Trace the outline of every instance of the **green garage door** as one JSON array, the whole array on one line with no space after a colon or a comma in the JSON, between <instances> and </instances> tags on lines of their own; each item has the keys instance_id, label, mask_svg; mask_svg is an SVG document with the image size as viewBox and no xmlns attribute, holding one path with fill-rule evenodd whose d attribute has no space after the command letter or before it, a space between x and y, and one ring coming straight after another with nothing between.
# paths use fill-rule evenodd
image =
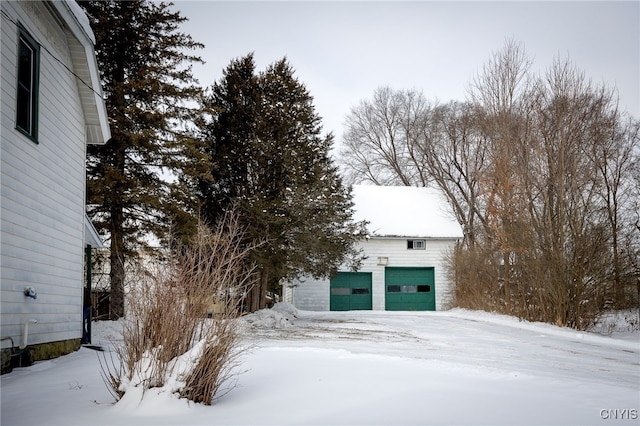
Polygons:
<instances>
[{"instance_id":1,"label":"green garage door","mask_svg":"<svg viewBox=\"0 0 640 426\"><path fill-rule=\"evenodd\" d=\"M330 311L361 310L372 310L372 274L360 272L338 272L336 276L330 281Z\"/></svg>"},{"instance_id":2,"label":"green garage door","mask_svg":"<svg viewBox=\"0 0 640 426\"><path fill-rule=\"evenodd\" d=\"M435 310L435 293L434 268L414 267L387 267L385 270L385 309L391 311L431 311Z\"/></svg>"}]
</instances>

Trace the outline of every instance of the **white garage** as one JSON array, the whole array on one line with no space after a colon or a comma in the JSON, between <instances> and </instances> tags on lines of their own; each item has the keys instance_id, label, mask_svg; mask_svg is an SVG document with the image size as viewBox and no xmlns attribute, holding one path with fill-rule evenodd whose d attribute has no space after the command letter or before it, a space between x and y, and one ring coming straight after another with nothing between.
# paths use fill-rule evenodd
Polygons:
<instances>
[{"instance_id":1,"label":"white garage","mask_svg":"<svg viewBox=\"0 0 640 426\"><path fill-rule=\"evenodd\" d=\"M447 277L446 256L462 238L462 229L450 212L443 196L439 191L429 188L360 185L353 187L356 220L368 220L369 237L358 244L366 257L357 275L346 268L330 279L302 278L286 284L283 290L284 299L300 309L321 311L326 310L440 310L448 308L452 293L452 287Z\"/></svg>"}]
</instances>

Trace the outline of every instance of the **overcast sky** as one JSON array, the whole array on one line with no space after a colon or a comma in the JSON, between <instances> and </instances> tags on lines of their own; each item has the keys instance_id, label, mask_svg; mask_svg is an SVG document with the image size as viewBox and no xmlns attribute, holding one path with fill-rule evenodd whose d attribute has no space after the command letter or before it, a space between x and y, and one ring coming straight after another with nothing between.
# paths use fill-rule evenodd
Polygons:
<instances>
[{"instance_id":1,"label":"overcast sky","mask_svg":"<svg viewBox=\"0 0 640 426\"><path fill-rule=\"evenodd\" d=\"M568 58L591 79L618 88L621 108L640 118L640 2L539 2L439 2L425 1L403 2L310 2L304 1L272 2L235 2L177 0L174 7L190 20L180 28L205 45L201 55L207 64L193 69L201 84L207 86L220 79L223 70L232 59L254 52L258 71L285 55L313 97L317 111L323 119L325 132L333 131L339 143L345 115L363 99L370 98L377 87L389 86L395 89L419 89L432 101L465 100L469 82L494 52L500 50L508 38L522 43L534 63L534 70L546 70L556 57Z\"/></svg>"}]
</instances>

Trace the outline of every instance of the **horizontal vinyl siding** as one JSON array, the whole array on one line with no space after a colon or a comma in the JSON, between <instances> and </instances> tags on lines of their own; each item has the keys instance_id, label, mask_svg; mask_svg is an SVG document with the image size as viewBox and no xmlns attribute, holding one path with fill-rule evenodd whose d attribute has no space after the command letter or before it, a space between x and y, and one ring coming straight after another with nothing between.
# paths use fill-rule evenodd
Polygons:
<instances>
[{"instance_id":1,"label":"horizontal vinyl siding","mask_svg":"<svg viewBox=\"0 0 640 426\"><path fill-rule=\"evenodd\" d=\"M426 246L424 250L407 250L407 238L373 238L365 242L361 246L368 257L363 264L362 271L373 271L373 309L385 310L384 297L385 293L384 282L384 266L378 266L378 257L388 257L387 267L433 267L435 275L436 310L449 309L453 290L447 278L446 254L456 245L454 240L426 239Z\"/></svg>"},{"instance_id":2,"label":"horizontal vinyl siding","mask_svg":"<svg viewBox=\"0 0 640 426\"><path fill-rule=\"evenodd\" d=\"M360 243L359 246L367 258L363 262L359 272L372 272L372 310L385 310L385 266L378 265L378 257L388 257L387 267L433 267L435 276L436 310L448 309L451 305L453 289L447 277L446 255L455 247L455 240L447 240L427 239L425 250L407 250L407 238L372 238ZM293 283L297 286L287 291L287 297L298 309L313 310L329 310L329 279L323 280L304 279Z\"/></svg>"},{"instance_id":3,"label":"horizontal vinyl siding","mask_svg":"<svg viewBox=\"0 0 640 426\"><path fill-rule=\"evenodd\" d=\"M39 322L29 326L29 344L34 344L80 338L82 330L82 310L85 161L85 126L76 79L53 55L71 68L70 54L66 46L66 35L62 28L49 17L49 13L41 3L3 3L2 7L13 19L22 23L37 42L46 48L40 50L38 125L37 144L15 130L16 54L17 27L3 18L2 27L2 118L1 192L2 202L0 207L2 239L0 243L2 295L2 337L10 336L19 343L24 322L33 318ZM22 293L26 286L34 287L37 292L37 299L26 298ZM23 7L35 13L36 18L32 20L22 11Z\"/></svg>"},{"instance_id":4,"label":"horizontal vinyl siding","mask_svg":"<svg viewBox=\"0 0 640 426\"><path fill-rule=\"evenodd\" d=\"M23 211L28 210L33 211L31 229L39 234L51 232L58 230L63 233L68 233L83 228L76 223L78 211L69 208L73 202L76 207L83 197L77 197L72 189L82 192L84 187L77 182L69 182L69 188L62 190L60 185L51 180L48 185L32 177L20 180L19 174L26 170L32 169L34 165L26 163L22 169L10 166L3 167L3 174L4 200L10 200L16 207L16 215L7 217L7 228L13 223L23 223ZM48 181L47 173L40 174L33 170L34 175L40 175L42 179ZM25 187L33 190L25 192ZM50 164L42 167L51 167Z\"/></svg>"},{"instance_id":5,"label":"horizontal vinyl siding","mask_svg":"<svg viewBox=\"0 0 640 426\"><path fill-rule=\"evenodd\" d=\"M330 281L327 279L315 279L311 277L304 277L294 283L298 286L294 288L293 287L291 303L299 309L313 311L328 311L330 308Z\"/></svg>"},{"instance_id":6,"label":"horizontal vinyl siding","mask_svg":"<svg viewBox=\"0 0 640 426\"><path fill-rule=\"evenodd\" d=\"M82 312L68 306L63 310L66 312L53 314L41 313L35 315L26 311L23 315L14 315L13 317L22 317L26 319L37 319L37 324L29 324L29 331L28 344L30 345L81 338L82 330ZM3 336L11 336L17 346L21 341L23 332L24 322L14 323L2 323ZM4 342L3 348L11 346L6 342ZM55 306L56 311L62 310L60 306ZM72 313L73 309L79 312Z\"/></svg>"}]
</instances>

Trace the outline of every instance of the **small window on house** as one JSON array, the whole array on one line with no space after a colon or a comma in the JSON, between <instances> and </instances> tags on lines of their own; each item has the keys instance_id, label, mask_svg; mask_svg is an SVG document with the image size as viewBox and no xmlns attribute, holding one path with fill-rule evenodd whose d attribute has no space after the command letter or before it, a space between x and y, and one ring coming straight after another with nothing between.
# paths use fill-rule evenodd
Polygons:
<instances>
[{"instance_id":1,"label":"small window on house","mask_svg":"<svg viewBox=\"0 0 640 426\"><path fill-rule=\"evenodd\" d=\"M25 134L34 141L37 142L37 114L38 92L39 54L39 46L35 41L24 29L20 28L19 31L18 50L16 108L16 128Z\"/></svg>"},{"instance_id":2,"label":"small window on house","mask_svg":"<svg viewBox=\"0 0 640 426\"><path fill-rule=\"evenodd\" d=\"M387 287L387 291L390 293L397 293L401 291L401 286L399 285L388 285Z\"/></svg>"},{"instance_id":3,"label":"small window on house","mask_svg":"<svg viewBox=\"0 0 640 426\"><path fill-rule=\"evenodd\" d=\"M428 285L418 285L417 288L417 292L420 293L427 293L431 291L431 287Z\"/></svg>"},{"instance_id":4,"label":"small window on house","mask_svg":"<svg viewBox=\"0 0 640 426\"><path fill-rule=\"evenodd\" d=\"M407 240L407 249L412 250L424 250L426 247L426 240L422 239L418 239L420 240Z\"/></svg>"},{"instance_id":5,"label":"small window on house","mask_svg":"<svg viewBox=\"0 0 640 426\"><path fill-rule=\"evenodd\" d=\"M349 288L331 288L330 293L332 295L350 295L351 293L351 289Z\"/></svg>"},{"instance_id":6,"label":"small window on house","mask_svg":"<svg viewBox=\"0 0 640 426\"><path fill-rule=\"evenodd\" d=\"M369 294L369 288L353 288L351 294L357 295L355 294L364 295L362 294L366 295Z\"/></svg>"}]
</instances>

